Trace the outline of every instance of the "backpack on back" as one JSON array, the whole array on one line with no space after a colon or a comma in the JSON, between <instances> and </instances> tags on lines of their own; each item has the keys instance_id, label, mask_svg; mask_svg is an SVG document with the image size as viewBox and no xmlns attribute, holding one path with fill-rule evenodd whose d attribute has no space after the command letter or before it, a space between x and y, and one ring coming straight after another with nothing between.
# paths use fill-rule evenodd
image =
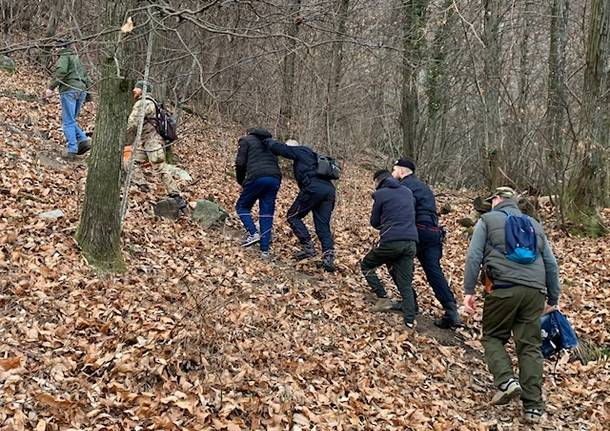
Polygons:
<instances>
[{"instance_id":1,"label":"backpack on back","mask_svg":"<svg viewBox=\"0 0 610 431\"><path fill-rule=\"evenodd\" d=\"M541 348L544 358L549 358L562 350L574 348L578 346L578 339L572 327L566 317L560 311L556 310L542 316L540 321L541 325L542 344Z\"/></svg>"},{"instance_id":2,"label":"backpack on back","mask_svg":"<svg viewBox=\"0 0 610 431\"><path fill-rule=\"evenodd\" d=\"M317 154L317 162L316 175L322 178L332 180L336 180L340 178L341 173L341 169L334 158L327 156Z\"/></svg>"},{"instance_id":3,"label":"backpack on back","mask_svg":"<svg viewBox=\"0 0 610 431\"><path fill-rule=\"evenodd\" d=\"M506 215L507 219L505 225L505 249L504 254L507 259L520 264L531 264L538 258L537 247L537 239L535 230L531 221L527 215L511 215L503 211L499 211Z\"/></svg>"},{"instance_id":4,"label":"backpack on back","mask_svg":"<svg viewBox=\"0 0 610 431\"><path fill-rule=\"evenodd\" d=\"M147 98L154 103L156 111L156 115L154 119L153 119L156 130L163 139L169 142L174 142L177 138L177 124L175 119L171 113L165 108L163 104L158 102L152 98Z\"/></svg>"}]
</instances>

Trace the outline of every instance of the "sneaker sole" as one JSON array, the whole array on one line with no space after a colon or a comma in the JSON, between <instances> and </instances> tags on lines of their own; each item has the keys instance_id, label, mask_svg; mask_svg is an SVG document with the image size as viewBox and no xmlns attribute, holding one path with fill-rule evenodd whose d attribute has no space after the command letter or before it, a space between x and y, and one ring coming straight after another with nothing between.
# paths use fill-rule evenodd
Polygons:
<instances>
[{"instance_id":1,"label":"sneaker sole","mask_svg":"<svg viewBox=\"0 0 610 431\"><path fill-rule=\"evenodd\" d=\"M492 399L492 405L503 405L509 403L513 399L521 395L522 391L520 385L513 385L508 388L506 392L503 392L501 396L497 399Z\"/></svg>"},{"instance_id":2,"label":"sneaker sole","mask_svg":"<svg viewBox=\"0 0 610 431\"><path fill-rule=\"evenodd\" d=\"M249 247L261 241L259 240L261 239L257 239L249 242L243 243L240 245L245 248Z\"/></svg>"}]
</instances>

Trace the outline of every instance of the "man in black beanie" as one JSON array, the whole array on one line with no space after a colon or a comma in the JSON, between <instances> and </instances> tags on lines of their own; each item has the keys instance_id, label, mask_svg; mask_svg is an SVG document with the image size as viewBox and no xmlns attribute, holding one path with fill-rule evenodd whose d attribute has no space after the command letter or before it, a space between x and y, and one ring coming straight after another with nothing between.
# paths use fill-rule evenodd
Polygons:
<instances>
[{"instance_id":1,"label":"man in black beanie","mask_svg":"<svg viewBox=\"0 0 610 431\"><path fill-rule=\"evenodd\" d=\"M386 265L402 297L401 305L405 324L409 329L415 327L416 309L415 295L412 288L413 268L413 260L415 256L417 243L417 230L415 226L415 216L413 195L409 189L403 186L386 170L380 170L375 173L374 178L376 190L373 194L374 201L370 220L371 226L380 231L380 237L379 244L364 257L361 263L361 270L366 280L378 299L372 311L389 311L392 307L392 303L388 297L384 287L376 273L376 269L382 265Z\"/></svg>"},{"instance_id":2,"label":"man in black beanie","mask_svg":"<svg viewBox=\"0 0 610 431\"><path fill-rule=\"evenodd\" d=\"M444 229L439 224L434 195L428 185L414 175L415 167L414 161L405 158L395 161L392 176L412 191L415 201L416 224L419 240L417 250L417 257L425 273L427 281L431 286L437 299L441 304L444 310L444 314L441 319L434 320L434 324L439 327L445 329L453 328L462 326L454 296L443 273L440 263L444 236Z\"/></svg>"}]
</instances>

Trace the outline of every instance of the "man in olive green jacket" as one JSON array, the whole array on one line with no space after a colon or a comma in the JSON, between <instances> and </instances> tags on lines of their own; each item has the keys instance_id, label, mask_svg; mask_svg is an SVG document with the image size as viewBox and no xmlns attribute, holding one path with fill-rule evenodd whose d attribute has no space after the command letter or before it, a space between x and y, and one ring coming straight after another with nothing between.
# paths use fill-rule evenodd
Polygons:
<instances>
[{"instance_id":1,"label":"man in olive green jacket","mask_svg":"<svg viewBox=\"0 0 610 431\"><path fill-rule=\"evenodd\" d=\"M53 96L55 88L59 88L62 113L62 127L67 143L67 152L64 157L69 160L74 159L77 154L85 154L90 148L89 139L76 122L81 108L85 101L90 84L87 73L77 54L70 48L71 42L60 40L56 48L61 48L54 77L45 93L47 99Z\"/></svg>"},{"instance_id":2,"label":"man in olive green jacket","mask_svg":"<svg viewBox=\"0 0 610 431\"><path fill-rule=\"evenodd\" d=\"M482 343L484 348L486 362L498 389L492 399L492 404L501 405L520 395L523 404L525 421L534 423L539 422L543 413L542 387L543 361L541 350L541 337L540 316L557 307L560 291L557 262L540 223L529 217L536 239L535 261L529 263L517 263L506 256L507 246L505 228L508 216L523 216L517 204L515 191L508 187L499 187L488 199L492 205L492 211L483 215L476 225L466 259L464 278L464 305L467 312L474 313L476 305L474 293L477 279L482 266L487 279L482 321L483 331ZM512 363L504 347L513 333L519 367L519 379L514 378Z\"/></svg>"}]
</instances>

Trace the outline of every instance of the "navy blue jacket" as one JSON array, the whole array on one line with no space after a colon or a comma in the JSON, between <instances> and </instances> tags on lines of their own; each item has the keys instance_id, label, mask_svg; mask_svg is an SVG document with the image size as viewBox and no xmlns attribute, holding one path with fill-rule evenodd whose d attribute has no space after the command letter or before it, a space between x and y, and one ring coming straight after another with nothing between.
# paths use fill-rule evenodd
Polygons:
<instances>
[{"instance_id":1,"label":"navy blue jacket","mask_svg":"<svg viewBox=\"0 0 610 431\"><path fill-rule=\"evenodd\" d=\"M380 183L377 189L373 194L374 202L370 220L371 225L376 229L380 230L380 244L392 241L404 241L409 240L418 241L418 235L415 223L415 211L413 194L408 188L401 185L398 180L388 177Z\"/></svg>"},{"instance_id":2,"label":"navy blue jacket","mask_svg":"<svg viewBox=\"0 0 610 431\"><path fill-rule=\"evenodd\" d=\"M281 156L293 160L293 170L295 179L300 189L305 189L314 184L320 184L327 185L333 188L335 187L330 180L322 179L316 175L318 155L311 149L305 146L290 146L268 138L265 142L273 154Z\"/></svg>"},{"instance_id":3,"label":"navy blue jacket","mask_svg":"<svg viewBox=\"0 0 610 431\"><path fill-rule=\"evenodd\" d=\"M267 147L264 143L264 140L270 138L271 134L265 129L249 129L247 135L239 139L239 145L235 164L237 181L241 186L260 177L272 177L281 178L281 171L278 164L277 158Z\"/></svg>"},{"instance_id":4,"label":"navy blue jacket","mask_svg":"<svg viewBox=\"0 0 610 431\"><path fill-rule=\"evenodd\" d=\"M438 226L438 218L435 197L429 186L413 174L411 174L401 180L400 183L410 189L413 194L415 201L416 223L428 226Z\"/></svg>"}]
</instances>

